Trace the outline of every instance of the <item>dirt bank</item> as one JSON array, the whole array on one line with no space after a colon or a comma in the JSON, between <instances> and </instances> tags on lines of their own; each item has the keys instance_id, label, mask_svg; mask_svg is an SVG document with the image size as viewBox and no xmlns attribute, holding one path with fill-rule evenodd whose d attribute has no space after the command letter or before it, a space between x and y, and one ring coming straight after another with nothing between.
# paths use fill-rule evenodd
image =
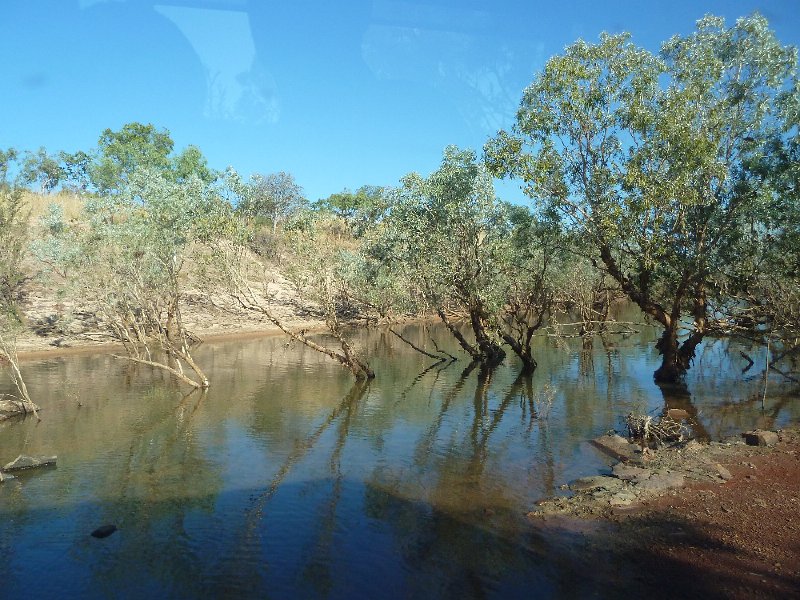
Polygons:
<instances>
[{"instance_id":1,"label":"dirt bank","mask_svg":"<svg viewBox=\"0 0 800 600\"><path fill-rule=\"evenodd\" d=\"M97 305L90 299L83 300L61 297L49 287L35 282L28 285L21 308L27 328L17 339L17 347L22 360L37 359L66 354L118 351L121 347L98 319ZM280 335L281 331L262 315L241 309L227 294L196 291L185 293L181 309L184 323L191 333L204 341L274 335ZM274 314L291 328L311 331L324 330L324 323L314 306L303 305L285 280L274 286L276 293L268 305Z\"/></svg>"},{"instance_id":2,"label":"dirt bank","mask_svg":"<svg viewBox=\"0 0 800 600\"><path fill-rule=\"evenodd\" d=\"M796 429L780 431L780 441L771 448L732 443L709 446L688 457L684 454L684 468L678 466L679 454L670 458L673 471L687 473L687 485L646 496L628 505L610 506L605 503L601 510L583 512L595 518L578 521L581 511L532 517L531 522L537 528L578 532L581 541L567 550L565 560L589 579L583 589L598 597L697 598L779 598L800 597L800 433ZM722 467L724 477L688 479L691 469L709 462Z\"/></svg>"}]
</instances>

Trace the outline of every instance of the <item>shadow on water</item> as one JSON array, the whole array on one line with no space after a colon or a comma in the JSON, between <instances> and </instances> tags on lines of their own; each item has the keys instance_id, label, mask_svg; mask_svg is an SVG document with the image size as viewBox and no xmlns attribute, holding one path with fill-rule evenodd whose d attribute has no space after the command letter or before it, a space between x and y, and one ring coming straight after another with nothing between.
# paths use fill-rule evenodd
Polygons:
<instances>
[{"instance_id":1,"label":"shadow on water","mask_svg":"<svg viewBox=\"0 0 800 600\"><path fill-rule=\"evenodd\" d=\"M481 511L446 511L421 500L408 498L385 485L353 481L339 475L316 483L325 491L301 523L292 523L291 535L302 541L302 551L287 562L281 537L289 531L276 518L264 513L252 533L258 541L257 553L242 553L243 512L221 514L207 507L241 506L256 490L226 492L173 502L119 503L112 509L92 502L72 508L80 516L69 533L62 533L57 543L63 553L56 562L20 561L5 537L16 535L16 512L3 507L4 529L3 598L41 597L122 598L160 597L213 598L225 597L314 598L626 598L724 598L732 590L747 590L757 597L775 597L776 587L789 595L798 590L798 578L766 571L725 575L659 549L659 545L680 538L692 546L712 550L718 565L735 565L743 558L689 522L675 517L641 520L633 517L622 526L587 524L582 528L531 524L521 517L485 514ZM122 511L137 514L110 537L100 541L88 534L100 522L112 522ZM299 499L307 493L303 482L283 485L281 495ZM53 512L34 512L26 517L27 522L53 522ZM342 500L359 504L358 515L343 514ZM214 537L206 537L209 519L217 528ZM41 540L42 550L47 552L53 541ZM336 524L344 518L346 526Z\"/></svg>"}]
</instances>

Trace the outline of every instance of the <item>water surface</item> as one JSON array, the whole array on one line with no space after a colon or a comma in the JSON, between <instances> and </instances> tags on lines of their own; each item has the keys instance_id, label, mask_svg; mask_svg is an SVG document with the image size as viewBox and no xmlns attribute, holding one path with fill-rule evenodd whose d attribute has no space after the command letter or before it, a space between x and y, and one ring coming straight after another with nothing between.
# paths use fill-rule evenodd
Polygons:
<instances>
[{"instance_id":1,"label":"water surface","mask_svg":"<svg viewBox=\"0 0 800 600\"><path fill-rule=\"evenodd\" d=\"M779 426L800 417L794 393L772 380L762 409L763 378L739 373L746 363L729 343L711 341L702 346L684 390L661 391L651 381L659 360L652 346L653 330L639 327L641 333L594 342L588 350L577 340L538 339L536 350L539 367L531 378L522 377L513 359L489 375L462 362L435 365L384 331L362 332L357 340L371 358L378 378L367 385L354 384L347 372L325 357L276 337L204 344L195 355L212 381L210 391L188 395L163 374L100 355L62 357L23 365L32 396L43 408L42 419L0 423L0 464L23 454L58 454L58 467L27 473L0 486L0 597L18 597L268 597L272 598L441 597L570 597L591 595L572 565L564 565L557 549L575 541L534 528L524 516L539 498L558 492L561 482L608 469L610 462L585 441L612 429L622 430L622 419L629 411L659 413L667 406L681 406L697 416L697 434L717 439L756 425ZM111 522L120 530L102 541L88 536L93 529ZM405 335L424 344L421 326L408 326ZM434 335L446 344L445 331L434 328Z\"/></svg>"}]
</instances>

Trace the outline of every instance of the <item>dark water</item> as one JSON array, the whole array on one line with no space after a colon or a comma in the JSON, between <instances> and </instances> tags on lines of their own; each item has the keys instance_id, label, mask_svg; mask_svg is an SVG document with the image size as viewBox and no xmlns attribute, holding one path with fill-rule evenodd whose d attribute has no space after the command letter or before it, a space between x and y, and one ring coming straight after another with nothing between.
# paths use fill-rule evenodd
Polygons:
<instances>
[{"instance_id":1,"label":"dark water","mask_svg":"<svg viewBox=\"0 0 800 600\"><path fill-rule=\"evenodd\" d=\"M685 390L665 396L651 381L657 361L649 328L641 333L583 350L580 342L540 338L536 352L540 365L532 379L521 378L513 360L488 376L462 362L429 368L431 362L380 330L362 334L359 341L371 357L378 378L367 386L354 385L349 375L326 357L276 338L206 344L196 354L213 384L206 394L181 395L182 390L160 374L103 356L76 356L23 364L32 396L43 407L42 420L0 424L0 465L22 454L58 454L58 467L27 473L0 486L0 598L140 598L249 597L294 598L577 597L593 595L559 550L573 542L568 534L548 534L529 525L524 516L536 501L572 478L605 470L610 463L585 441L610 429L622 430L622 417L631 410L657 414L667 405L688 408L699 419L698 433L715 439L757 425L777 426L800 418L796 396L773 380L762 411L763 379L739 375L746 362L723 341L703 345ZM88 535L103 524L116 524L119 530L104 540ZM422 342L420 327L407 327L406 334Z\"/></svg>"}]
</instances>

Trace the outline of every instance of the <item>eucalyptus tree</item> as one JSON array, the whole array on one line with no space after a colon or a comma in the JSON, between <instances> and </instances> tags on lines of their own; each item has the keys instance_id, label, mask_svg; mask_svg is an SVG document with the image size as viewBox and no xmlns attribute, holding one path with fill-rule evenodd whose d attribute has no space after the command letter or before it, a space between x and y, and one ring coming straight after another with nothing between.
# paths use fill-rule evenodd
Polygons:
<instances>
[{"instance_id":1,"label":"eucalyptus tree","mask_svg":"<svg viewBox=\"0 0 800 600\"><path fill-rule=\"evenodd\" d=\"M567 253L568 245L557 223L540 215L536 215L524 206L506 205L507 216L510 227L503 252L498 253L496 266L500 271L496 284L502 291L503 305L498 314L500 337L514 352L523 363L523 372L532 373L538 363L532 353L532 342L534 334L548 323L548 318L552 316L556 303L574 283L568 264L575 261Z\"/></svg>"},{"instance_id":2,"label":"eucalyptus tree","mask_svg":"<svg viewBox=\"0 0 800 600\"><path fill-rule=\"evenodd\" d=\"M427 178L413 172L403 178L401 187L395 190L390 209L378 230L378 235L370 250L371 256L404 282L411 297L421 309L433 309L464 350L475 360L489 366L498 365L505 357L497 328L496 315L504 304L502 261L501 256L506 252L509 227L505 206L496 200L490 175L477 160L474 152L450 146L445 149L441 167ZM468 319L474 336L474 343L464 336L454 322L454 316Z\"/></svg>"},{"instance_id":3,"label":"eucalyptus tree","mask_svg":"<svg viewBox=\"0 0 800 600\"><path fill-rule=\"evenodd\" d=\"M773 141L771 153L765 157L761 166L765 175L773 177L778 190L769 205L765 233L757 250L742 258L741 274L729 288L737 311L736 330L755 342L771 344L773 365L790 358L795 369L800 351L800 134L796 125L800 120L800 94L795 94L795 103L787 103L784 108L787 114L786 123L795 125L787 130L788 135Z\"/></svg>"},{"instance_id":4,"label":"eucalyptus tree","mask_svg":"<svg viewBox=\"0 0 800 600\"><path fill-rule=\"evenodd\" d=\"M386 188L379 186L365 185L354 191L346 189L314 203L314 208L323 211L329 211L346 222L355 236L359 237L364 235L370 228L374 227L386 213L389 207Z\"/></svg>"},{"instance_id":5,"label":"eucalyptus tree","mask_svg":"<svg viewBox=\"0 0 800 600\"><path fill-rule=\"evenodd\" d=\"M773 181L754 168L770 150L771 141L785 134L787 125L782 107L796 93L797 51L780 45L764 18L756 14L727 27L720 17L704 17L689 36L676 36L662 45L660 57L631 44L628 35L601 35L600 43L575 42L562 55L551 58L525 91L512 131L500 131L486 146L487 163L494 174L521 178L531 199L560 215L565 226L581 233L592 243L597 261L633 302L664 328L657 346L663 358L654 378L664 382L679 380L690 366L697 345L714 329L712 303L717 299L720 280L735 271L736 261L754 247L762 230L758 225L774 189ZM688 329L688 336L680 342L682 330Z\"/></svg>"},{"instance_id":6,"label":"eucalyptus tree","mask_svg":"<svg viewBox=\"0 0 800 600\"><path fill-rule=\"evenodd\" d=\"M238 207L239 212L251 218L260 218L267 219L271 222L273 235L277 230L278 223L286 219L303 207L306 203L302 187L295 181L294 176L289 173L283 171L266 175L255 174L250 177L247 191Z\"/></svg>"},{"instance_id":7,"label":"eucalyptus tree","mask_svg":"<svg viewBox=\"0 0 800 600\"><path fill-rule=\"evenodd\" d=\"M174 142L166 129L157 129L154 125L133 122L125 124L118 132L108 128L104 130L99 139L96 156L90 168L90 176L93 184L101 193L123 191L135 171L145 169L161 173L170 169L170 155L173 150Z\"/></svg>"},{"instance_id":8,"label":"eucalyptus tree","mask_svg":"<svg viewBox=\"0 0 800 600\"><path fill-rule=\"evenodd\" d=\"M69 153L63 151L58 154L59 163L62 173L62 185L77 192L85 192L91 185L91 177L90 173L93 162L93 158L89 153L79 150L73 153Z\"/></svg>"},{"instance_id":9,"label":"eucalyptus tree","mask_svg":"<svg viewBox=\"0 0 800 600\"><path fill-rule=\"evenodd\" d=\"M48 154L44 147L40 147L36 152L29 151L25 153L25 157L22 163L20 175L21 182L26 185L37 184L39 193L47 193L52 191L61 181L65 175L58 156Z\"/></svg>"},{"instance_id":10,"label":"eucalyptus tree","mask_svg":"<svg viewBox=\"0 0 800 600\"><path fill-rule=\"evenodd\" d=\"M38 407L32 402L19 367L16 340L24 324L19 307L19 302L22 286L26 278L22 265L29 234L28 229L29 212L22 196L22 190L19 186L5 185L0 180L0 363L7 364L13 381L17 390L17 397L8 402L0 398L0 412L36 412Z\"/></svg>"},{"instance_id":11,"label":"eucalyptus tree","mask_svg":"<svg viewBox=\"0 0 800 600\"><path fill-rule=\"evenodd\" d=\"M59 235L60 248L73 243L79 251L64 253L72 259L72 280L83 289L86 296L98 301L100 319L113 337L124 345L128 360L168 371L179 380L196 388L206 388L209 384L207 377L191 355L191 348L196 339L183 322L182 313L190 264L206 245L224 233L231 207L220 199L215 189L195 177L183 182L176 182L155 171L137 170L132 173L127 185L117 194L101 196L87 203L88 228L72 228L66 236L64 227L50 228ZM155 350L160 350L166 355L165 359Z\"/></svg>"},{"instance_id":12,"label":"eucalyptus tree","mask_svg":"<svg viewBox=\"0 0 800 600\"><path fill-rule=\"evenodd\" d=\"M228 235L215 240L215 258L213 266L218 278L238 305L247 311L261 315L295 341L331 358L350 371L357 380L368 380L376 377L367 359L348 337L347 323L365 315L372 307L353 293L352 278L353 249L337 235L331 235L328 221L322 217L310 214L287 223L283 237L289 250L281 266L281 277L277 277L273 268L251 249L249 239L253 237L255 224L249 219L234 219L235 228ZM286 301L278 297L290 291L294 303L296 299L318 316L336 342L334 347L309 332L307 325L292 327L292 315L287 315L280 305ZM235 173L230 173L234 188L238 187L238 178Z\"/></svg>"},{"instance_id":13,"label":"eucalyptus tree","mask_svg":"<svg viewBox=\"0 0 800 600\"><path fill-rule=\"evenodd\" d=\"M10 169L18 158L18 152L15 148L11 147L5 150L0 149L0 187L7 188L9 184L8 179Z\"/></svg>"},{"instance_id":14,"label":"eucalyptus tree","mask_svg":"<svg viewBox=\"0 0 800 600\"><path fill-rule=\"evenodd\" d=\"M170 170L174 179L179 182L183 182L188 181L191 177L196 177L206 184L210 184L218 178L218 173L208 167L207 160L198 147L193 145L189 145L181 152L171 158L171 166Z\"/></svg>"}]
</instances>

